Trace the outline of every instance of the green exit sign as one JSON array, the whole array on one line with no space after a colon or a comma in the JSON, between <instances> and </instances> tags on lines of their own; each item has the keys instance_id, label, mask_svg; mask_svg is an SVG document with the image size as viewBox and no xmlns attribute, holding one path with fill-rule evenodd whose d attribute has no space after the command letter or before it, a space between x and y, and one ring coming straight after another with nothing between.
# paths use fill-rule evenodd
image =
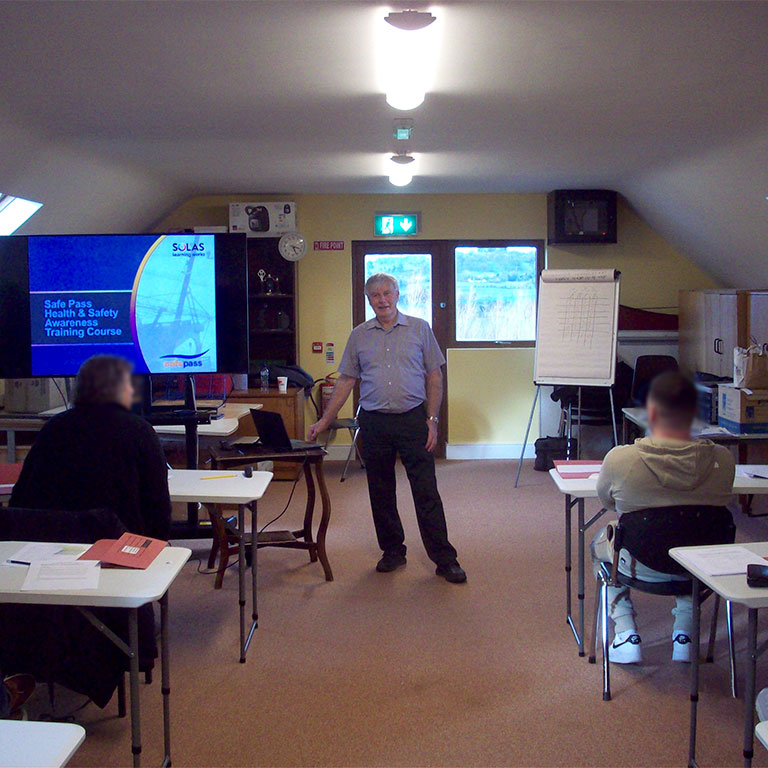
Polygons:
<instances>
[{"instance_id":1,"label":"green exit sign","mask_svg":"<svg viewBox=\"0 0 768 768\"><path fill-rule=\"evenodd\" d=\"M380 213L374 215L374 235L384 237L393 237L414 236L420 233L420 212L412 212L410 213Z\"/></svg>"}]
</instances>

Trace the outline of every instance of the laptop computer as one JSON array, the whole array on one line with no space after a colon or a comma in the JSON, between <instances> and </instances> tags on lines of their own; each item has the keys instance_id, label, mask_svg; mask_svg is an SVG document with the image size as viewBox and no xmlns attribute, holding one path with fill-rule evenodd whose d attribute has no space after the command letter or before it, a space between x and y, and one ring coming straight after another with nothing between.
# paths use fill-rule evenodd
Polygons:
<instances>
[{"instance_id":1,"label":"laptop computer","mask_svg":"<svg viewBox=\"0 0 768 768\"><path fill-rule=\"evenodd\" d=\"M279 413L256 409L251 409L252 418L259 436L258 446L275 452L286 452L298 450L315 449L319 444L301 440L289 439L282 417Z\"/></svg>"}]
</instances>

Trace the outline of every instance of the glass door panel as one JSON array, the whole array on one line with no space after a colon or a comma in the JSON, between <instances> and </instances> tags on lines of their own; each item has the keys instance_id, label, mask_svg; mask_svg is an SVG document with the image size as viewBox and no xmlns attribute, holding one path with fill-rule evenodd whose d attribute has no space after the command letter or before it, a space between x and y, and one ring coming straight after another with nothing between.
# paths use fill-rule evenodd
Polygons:
<instances>
[{"instance_id":1,"label":"glass door panel","mask_svg":"<svg viewBox=\"0 0 768 768\"><path fill-rule=\"evenodd\" d=\"M421 318L432 324L433 283L432 278L432 255L428 253L411 253L387 254L367 253L364 257L364 280L377 273L385 273L393 275L398 281L400 289L400 296L398 307L404 314ZM374 311L366 301L365 306L365 320L374 318Z\"/></svg>"}]
</instances>

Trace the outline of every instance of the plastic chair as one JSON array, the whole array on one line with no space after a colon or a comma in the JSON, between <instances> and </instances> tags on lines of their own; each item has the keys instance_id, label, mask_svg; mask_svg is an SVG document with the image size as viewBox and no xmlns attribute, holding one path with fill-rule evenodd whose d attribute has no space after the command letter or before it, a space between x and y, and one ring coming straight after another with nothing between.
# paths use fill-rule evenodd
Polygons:
<instances>
[{"instance_id":1,"label":"plastic chair","mask_svg":"<svg viewBox=\"0 0 768 768\"><path fill-rule=\"evenodd\" d=\"M624 586L650 594L669 596L680 596L692 594L693 584L691 578L665 582L649 582L627 576L618 570L620 552L624 548L638 561L648 567L665 574L680 576L690 575L684 568L669 557L669 549L682 546L701 546L733 543L735 536L735 526L728 508L702 505L691 505L648 509L622 514L614 533L614 560L612 565L601 563L597 577L592 652L589 663L595 663L598 650L598 634L601 641L603 653L603 701L611 701L610 684L608 626L608 587ZM731 605L726 602L732 696L736 697L735 660ZM706 661L712 663L720 598L716 594ZM711 590L702 587L702 601L712 594Z\"/></svg>"},{"instance_id":2,"label":"plastic chair","mask_svg":"<svg viewBox=\"0 0 768 768\"><path fill-rule=\"evenodd\" d=\"M634 406L644 406L650 384L653 379L660 374L671 370L678 371L678 362L674 357L666 355L641 355L636 358L631 388L630 398Z\"/></svg>"},{"instance_id":3,"label":"plastic chair","mask_svg":"<svg viewBox=\"0 0 768 768\"><path fill-rule=\"evenodd\" d=\"M360 410L360 406L358 406L354 417L350 418L337 419L332 422L328 430L325 445L324 447L327 449L333 434L340 429L348 429L352 440L341 477L339 482L344 482L346 478L346 474L353 456L356 455L361 467L365 468L364 460L357 444L360 428L358 417Z\"/></svg>"}]
</instances>

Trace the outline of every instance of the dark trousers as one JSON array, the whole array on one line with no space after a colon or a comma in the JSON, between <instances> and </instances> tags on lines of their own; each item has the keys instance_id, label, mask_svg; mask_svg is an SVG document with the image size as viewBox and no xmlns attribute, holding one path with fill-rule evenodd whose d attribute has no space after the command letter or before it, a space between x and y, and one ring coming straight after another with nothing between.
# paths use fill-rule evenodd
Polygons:
<instances>
[{"instance_id":1,"label":"dark trousers","mask_svg":"<svg viewBox=\"0 0 768 768\"><path fill-rule=\"evenodd\" d=\"M438 566L454 562L458 554L448 540L443 505L437 488L434 457L425 447L428 432L424 406L399 415L361 410L359 416L363 457L365 462L372 513L379 545L386 555L405 555L404 532L397 509L395 465L398 453L405 468L410 484L420 532L427 554Z\"/></svg>"}]
</instances>

